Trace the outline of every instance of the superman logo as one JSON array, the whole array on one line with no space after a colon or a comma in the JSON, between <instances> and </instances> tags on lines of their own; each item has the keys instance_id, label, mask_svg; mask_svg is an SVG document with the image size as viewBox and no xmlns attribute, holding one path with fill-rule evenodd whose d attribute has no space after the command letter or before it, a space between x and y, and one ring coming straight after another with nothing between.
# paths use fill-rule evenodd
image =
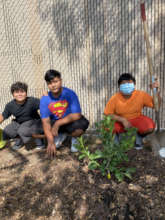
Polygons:
<instances>
[{"instance_id":1,"label":"superman logo","mask_svg":"<svg viewBox=\"0 0 165 220\"><path fill-rule=\"evenodd\" d=\"M65 100L61 100L59 101L50 103L48 107L51 112L59 118L63 118L62 117L65 113L68 106L68 102Z\"/></svg>"}]
</instances>

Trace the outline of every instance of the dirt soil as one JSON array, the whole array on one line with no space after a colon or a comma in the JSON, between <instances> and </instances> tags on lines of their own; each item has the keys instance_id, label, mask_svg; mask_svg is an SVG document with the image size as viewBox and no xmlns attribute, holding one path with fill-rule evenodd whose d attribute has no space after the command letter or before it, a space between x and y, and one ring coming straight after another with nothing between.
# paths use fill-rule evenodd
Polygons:
<instances>
[{"instance_id":1,"label":"dirt soil","mask_svg":"<svg viewBox=\"0 0 165 220\"><path fill-rule=\"evenodd\" d=\"M127 179L120 183L113 177L109 180L98 172L89 171L86 162L79 161L77 154L70 153L69 142L59 149L55 158L51 160L46 155L44 150L29 149L24 147L17 151L12 150L11 147L7 147L0 151L1 158L0 169L0 220L75 220L141 220L165 220L165 160L154 157L152 152L146 149L137 151L134 149L129 152L130 166L136 168L136 172L131 181ZM96 145L92 142L91 146Z\"/></svg>"}]
</instances>

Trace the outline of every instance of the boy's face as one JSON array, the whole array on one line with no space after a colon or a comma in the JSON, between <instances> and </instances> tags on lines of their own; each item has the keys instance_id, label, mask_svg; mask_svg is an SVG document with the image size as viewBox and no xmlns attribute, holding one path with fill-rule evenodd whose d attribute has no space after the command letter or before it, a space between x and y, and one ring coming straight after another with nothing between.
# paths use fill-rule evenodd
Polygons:
<instances>
[{"instance_id":1,"label":"boy's face","mask_svg":"<svg viewBox=\"0 0 165 220\"><path fill-rule=\"evenodd\" d=\"M62 79L57 77L53 78L49 83L48 81L47 85L49 89L53 94L57 94L61 92L62 84Z\"/></svg>"},{"instance_id":2,"label":"boy's face","mask_svg":"<svg viewBox=\"0 0 165 220\"><path fill-rule=\"evenodd\" d=\"M27 95L26 91L22 90L16 90L18 91L14 91L13 94L12 94L14 98L17 102L22 103L26 100L27 96Z\"/></svg>"}]
</instances>

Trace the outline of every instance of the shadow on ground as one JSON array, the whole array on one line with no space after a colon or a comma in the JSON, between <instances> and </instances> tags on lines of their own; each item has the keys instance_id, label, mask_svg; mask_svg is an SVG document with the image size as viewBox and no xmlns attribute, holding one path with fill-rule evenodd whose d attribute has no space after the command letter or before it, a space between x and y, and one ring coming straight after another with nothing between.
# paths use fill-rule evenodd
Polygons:
<instances>
[{"instance_id":1,"label":"shadow on ground","mask_svg":"<svg viewBox=\"0 0 165 220\"><path fill-rule=\"evenodd\" d=\"M28 151L24 148L14 152L8 147L0 152L2 159L0 169L1 174L0 181L0 219L7 220L30 220L42 219L73 220L85 219L92 220L110 220L125 219L123 220L135 219L140 220L145 219L165 219L164 205L165 201L164 193L165 185L163 177L165 176L165 161L153 157L153 153L145 150L139 151L132 150L129 154L130 166L136 167L137 171L132 180L126 180L119 184L113 177L110 181L96 172L89 171L86 161L78 161L77 155L71 154L68 145L64 145L57 153L56 157L52 160L46 157L45 151L38 151L34 149Z\"/></svg>"}]
</instances>

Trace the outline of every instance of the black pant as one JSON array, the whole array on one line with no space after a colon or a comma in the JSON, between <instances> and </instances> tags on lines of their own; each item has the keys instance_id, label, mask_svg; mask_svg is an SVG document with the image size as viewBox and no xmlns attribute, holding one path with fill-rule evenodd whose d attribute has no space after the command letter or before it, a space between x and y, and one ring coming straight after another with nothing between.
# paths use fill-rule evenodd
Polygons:
<instances>
[{"instance_id":1,"label":"black pant","mask_svg":"<svg viewBox=\"0 0 165 220\"><path fill-rule=\"evenodd\" d=\"M89 124L89 121L83 116L82 115L80 119L73 122L67 124L60 127L59 132L60 133L66 133L64 132L71 134L73 132L78 129L82 129L84 131L88 128ZM53 124L56 122L54 121L51 123Z\"/></svg>"}]
</instances>

